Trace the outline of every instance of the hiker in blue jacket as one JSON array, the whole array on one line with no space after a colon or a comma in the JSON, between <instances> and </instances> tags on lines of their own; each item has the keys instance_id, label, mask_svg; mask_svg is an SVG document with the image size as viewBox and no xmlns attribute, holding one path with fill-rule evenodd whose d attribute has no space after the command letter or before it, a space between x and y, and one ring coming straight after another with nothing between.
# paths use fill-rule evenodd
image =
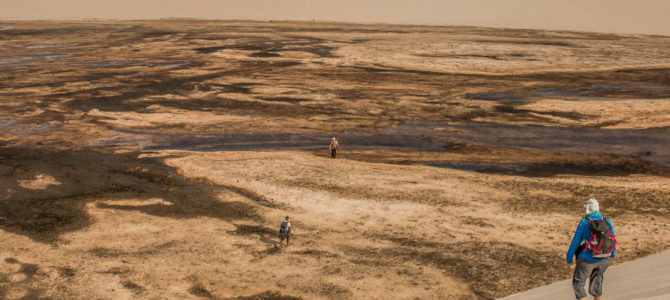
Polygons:
<instances>
[{"instance_id":1,"label":"hiker in blue jacket","mask_svg":"<svg viewBox=\"0 0 670 300\"><path fill-rule=\"evenodd\" d=\"M587 242L592 238L593 234L591 231L589 220L602 220L603 218L599 211L599 202L592 198L587 200L585 205L586 213L582 218L578 226L566 255L567 264L571 264L573 260L573 256L577 255L577 261L573 277L573 289L577 299L584 300L588 298L584 287L587 279L590 279L589 286L589 294L593 295L595 300L600 300L602 293L602 289L603 275L610 265L610 261L609 257L601 258L595 258L589 249L585 250ZM612 238L615 232L609 219L606 220L611 230ZM610 258L615 258L615 251L612 251Z\"/></svg>"}]
</instances>

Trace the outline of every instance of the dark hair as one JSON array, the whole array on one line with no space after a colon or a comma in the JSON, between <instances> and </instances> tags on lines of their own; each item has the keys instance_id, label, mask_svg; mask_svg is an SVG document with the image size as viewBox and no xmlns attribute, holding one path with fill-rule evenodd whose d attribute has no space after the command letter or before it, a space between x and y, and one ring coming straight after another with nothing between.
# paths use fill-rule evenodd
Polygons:
<instances>
[{"instance_id":1,"label":"dark hair","mask_svg":"<svg viewBox=\"0 0 670 300\"><path fill-rule=\"evenodd\" d=\"M289 220L289 216L286 216L285 219L288 220Z\"/></svg>"}]
</instances>

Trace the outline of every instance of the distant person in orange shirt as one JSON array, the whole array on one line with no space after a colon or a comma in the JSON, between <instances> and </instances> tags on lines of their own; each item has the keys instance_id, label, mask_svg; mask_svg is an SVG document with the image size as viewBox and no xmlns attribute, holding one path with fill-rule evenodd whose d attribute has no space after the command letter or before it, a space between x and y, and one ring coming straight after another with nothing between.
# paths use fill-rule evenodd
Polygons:
<instances>
[{"instance_id":1,"label":"distant person in orange shirt","mask_svg":"<svg viewBox=\"0 0 670 300\"><path fill-rule=\"evenodd\" d=\"M339 144L336 138L334 137L332 137L330 144L329 150L330 148L331 152L331 156L333 159L336 158L337 150L339 148Z\"/></svg>"}]
</instances>

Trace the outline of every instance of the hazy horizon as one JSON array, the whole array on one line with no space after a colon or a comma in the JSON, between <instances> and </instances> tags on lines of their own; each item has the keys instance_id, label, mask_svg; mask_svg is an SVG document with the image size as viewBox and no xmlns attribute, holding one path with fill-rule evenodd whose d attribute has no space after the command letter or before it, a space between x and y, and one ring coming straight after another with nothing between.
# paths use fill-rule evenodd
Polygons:
<instances>
[{"instance_id":1,"label":"hazy horizon","mask_svg":"<svg viewBox=\"0 0 670 300\"><path fill-rule=\"evenodd\" d=\"M452 0L420 0L416 1L388 0L357 1L353 0L330 1L288 0L284 1L252 0L242 2L223 0L194 0L190 1L168 0L119 0L115 1L101 0L65 0L57 1L35 0L3 0L0 4L0 20L77 20L94 19L145 20L171 18L215 19L226 20L271 20L320 21L433 25L456 25L513 28L528 28L554 30L592 31L599 32L670 35L670 18L665 17L670 9L670 1L660 0L587 0L583 1L523 0L473 0L466 3Z\"/></svg>"}]
</instances>

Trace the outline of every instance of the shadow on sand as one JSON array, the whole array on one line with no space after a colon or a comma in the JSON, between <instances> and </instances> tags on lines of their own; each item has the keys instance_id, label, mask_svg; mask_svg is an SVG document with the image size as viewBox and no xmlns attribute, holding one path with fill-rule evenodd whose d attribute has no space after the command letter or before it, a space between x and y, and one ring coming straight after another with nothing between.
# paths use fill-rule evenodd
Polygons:
<instances>
[{"instance_id":1,"label":"shadow on sand","mask_svg":"<svg viewBox=\"0 0 670 300\"><path fill-rule=\"evenodd\" d=\"M156 216L176 218L190 218L204 216L228 220L261 218L255 210L259 207L251 203L219 199L222 192L235 193L265 207L279 207L267 199L242 187L218 185L202 179L185 178L176 169L165 165L164 160L170 157L150 158L140 158L138 152L118 154L87 149L51 151L31 149L6 148L0 147L0 162L2 169L0 176L0 188L4 193L0 210L0 228L6 231L24 235L41 242L55 242L61 233L78 230L92 223L85 211L85 204L96 200L137 199L151 199L159 198L170 205L152 203L144 206L129 206L99 203L97 207L137 211ZM53 180L47 184L36 187L29 184L47 175Z\"/></svg>"}]
</instances>

